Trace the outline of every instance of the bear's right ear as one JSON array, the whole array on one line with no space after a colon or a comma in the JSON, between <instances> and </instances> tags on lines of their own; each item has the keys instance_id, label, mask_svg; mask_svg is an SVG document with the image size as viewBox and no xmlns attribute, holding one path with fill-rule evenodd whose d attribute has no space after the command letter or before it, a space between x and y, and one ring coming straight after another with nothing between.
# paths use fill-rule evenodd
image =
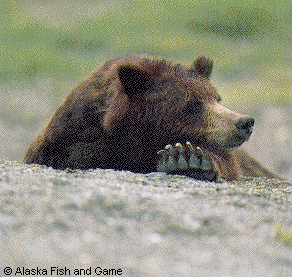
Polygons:
<instances>
[{"instance_id":1,"label":"bear's right ear","mask_svg":"<svg viewBox=\"0 0 292 277\"><path fill-rule=\"evenodd\" d=\"M201 76L205 78L209 79L211 75L213 67L213 61L203 56L199 56L195 62L193 64L190 70L195 76Z\"/></svg>"},{"instance_id":2,"label":"bear's right ear","mask_svg":"<svg viewBox=\"0 0 292 277\"><path fill-rule=\"evenodd\" d=\"M143 93L148 90L152 87L152 83L150 78L146 72L144 72L138 68L131 66L121 66L118 70L118 75L126 94L130 96L134 96L134 95Z\"/></svg>"}]
</instances>

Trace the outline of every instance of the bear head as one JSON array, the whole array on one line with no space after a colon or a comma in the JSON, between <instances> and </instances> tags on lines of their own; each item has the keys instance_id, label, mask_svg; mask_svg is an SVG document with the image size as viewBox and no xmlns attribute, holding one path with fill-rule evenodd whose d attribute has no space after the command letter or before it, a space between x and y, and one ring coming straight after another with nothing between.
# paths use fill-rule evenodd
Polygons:
<instances>
[{"instance_id":1,"label":"bear head","mask_svg":"<svg viewBox=\"0 0 292 277\"><path fill-rule=\"evenodd\" d=\"M190 68L179 64L175 65L165 60L144 56L146 57L128 57L114 61L108 69L110 77L105 80L109 83L106 91L112 95L107 98L103 120L104 130L109 133L124 134L138 143L147 140L152 140L158 150L165 144L189 141L193 144L212 151L228 151L238 147L250 138L254 123L253 119L230 110L220 103L221 98L210 81L213 65L212 61L202 56L197 58ZM121 134L121 140L125 138Z\"/></svg>"}]
</instances>

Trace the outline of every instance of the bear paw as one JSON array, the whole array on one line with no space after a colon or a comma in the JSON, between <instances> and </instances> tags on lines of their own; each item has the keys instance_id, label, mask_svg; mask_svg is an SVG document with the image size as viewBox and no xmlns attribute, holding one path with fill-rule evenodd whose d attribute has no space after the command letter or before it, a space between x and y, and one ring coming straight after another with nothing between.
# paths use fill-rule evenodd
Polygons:
<instances>
[{"instance_id":1,"label":"bear paw","mask_svg":"<svg viewBox=\"0 0 292 277\"><path fill-rule=\"evenodd\" d=\"M194 148L190 142L186 142L186 148L180 143L176 143L175 146L169 145L165 146L165 149L158 151L157 154L162 156L158 163L157 171L161 172L165 172L175 174L184 175L200 180L204 180L213 181L217 180L217 174L214 170L211 160L203 153L202 149L198 147Z\"/></svg>"}]
</instances>

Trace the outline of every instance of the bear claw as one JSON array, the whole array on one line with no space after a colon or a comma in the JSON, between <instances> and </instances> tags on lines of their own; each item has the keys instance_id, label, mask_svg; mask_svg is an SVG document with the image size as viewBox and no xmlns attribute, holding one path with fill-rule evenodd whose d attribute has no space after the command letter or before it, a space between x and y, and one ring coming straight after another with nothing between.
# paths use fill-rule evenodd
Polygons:
<instances>
[{"instance_id":1,"label":"bear claw","mask_svg":"<svg viewBox=\"0 0 292 277\"><path fill-rule=\"evenodd\" d=\"M166 145L164 149L157 152L157 154L162 156L158 164L158 168L157 168L159 172L173 172L191 170L211 171L213 168L212 164L208 158L204 154L201 148L199 147L194 148L190 142L186 142L186 148L180 143L176 143L175 146L170 145Z\"/></svg>"},{"instance_id":2,"label":"bear claw","mask_svg":"<svg viewBox=\"0 0 292 277\"><path fill-rule=\"evenodd\" d=\"M186 160L183 151L184 153L184 150L182 144L178 143L177 142L175 146L177 149L179 154L179 158L177 162L177 165L178 169L183 170L185 170L189 168L189 166Z\"/></svg>"}]
</instances>

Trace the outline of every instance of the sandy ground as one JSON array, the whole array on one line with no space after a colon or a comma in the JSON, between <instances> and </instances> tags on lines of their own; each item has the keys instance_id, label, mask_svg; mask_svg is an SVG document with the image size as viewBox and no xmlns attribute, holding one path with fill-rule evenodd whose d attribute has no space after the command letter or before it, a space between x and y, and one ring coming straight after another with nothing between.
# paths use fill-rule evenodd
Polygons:
<instances>
[{"instance_id":1,"label":"sandy ground","mask_svg":"<svg viewBox=\"0 0 292 277\"><path fill-rule=\"evenodd\" d=\"M292 211L291 185L283 181L256 179L246 179L241 181L217 183L197 181L181 176L166 175L162 173L138 174L108 170L97 170L85 172L69 171L56 171L50 168L2 161L0 165L1 199L1 239L2 259L1 276L5 276L3 272L12 269L12 276L22 276L20 272L26 272L26 276L33 276L33 270L41 272L41 276L282 276L291 276L292 272L291 247ZM98 275L101 269L103 274Z\"/></svg>"}]
</instances>

